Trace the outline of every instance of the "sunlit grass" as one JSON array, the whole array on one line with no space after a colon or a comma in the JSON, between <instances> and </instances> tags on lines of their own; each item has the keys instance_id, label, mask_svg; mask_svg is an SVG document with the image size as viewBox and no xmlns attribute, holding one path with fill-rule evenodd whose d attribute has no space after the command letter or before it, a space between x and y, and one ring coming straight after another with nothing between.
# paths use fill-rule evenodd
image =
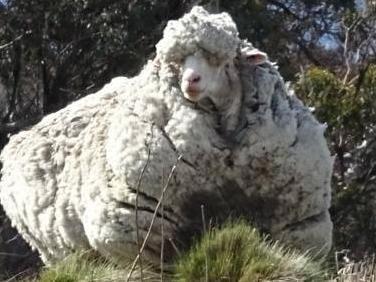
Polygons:
<instances>
[{"instance_id":1,"label":"sunlit grass","mask_svg":"<svg viewBox=\"0 0 376 282\"><path fill-rule=\"evenodd\" d=\"M129 271L129 267L120 267L111 262L92 255L91 253L86 252L84 253L77 253L70 256L51 266L45 267L39 273L38 277L24 281L27 282L122 282L126 281ZM144 267L143 272L143 281L160 281L158 273L152 271L150 267ZM140 281L140 271L136 269L130 281Z\"/></svg>"},{"instance_id":2,"label":"sunlit grass","mask_svg":"<svg viewBox=\"0 0 376 282\"><path fill-rule=\"evenodd\" d=\"M321 262L317 262L307 254L301 254L293 250L283 247L277 243L272 243L243 221L227 222L222 228L212 228L184 254L177 258L172 268L174 274L164 275L162 280L158 271L144 265L143 272L143 281L204 282L230 281L252 282L263 281L315 281L319 282L328 281L327 275ZM130 267L121 267L88 253L74 254L51 266L43 268L37 277L26 282L87 282L126 281ZM136 269L131 281L141 281L140 274L140 269Z\"/></svg>"},{"instance_id":3,"label":"sunlit grass","mask_svg":"<svg viewBox=\"0 0 376 282\"><path fill-rule=\"evenodd\" d=\"M300 254L295 251L282 247L276 243L271 243L259 234L256 230L245 223L240 221L236 223L228 223L223 228L210 230L204 237L193 246L191 250L177 261L175 277L177 281L257 281L315 281L322 282L326 280L326 275L320 262L316 262L308 255L304 255Z\"/></svg>"}]
</instances>

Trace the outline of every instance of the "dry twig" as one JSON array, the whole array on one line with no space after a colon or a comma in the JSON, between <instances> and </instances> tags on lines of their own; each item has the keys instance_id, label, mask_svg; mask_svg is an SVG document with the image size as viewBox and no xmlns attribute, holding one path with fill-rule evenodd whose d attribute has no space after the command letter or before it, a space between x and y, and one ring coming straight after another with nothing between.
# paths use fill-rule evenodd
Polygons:
<instances>
[{"instance_id":1,"label":"dry twig","mask_svg":"<svg viewBox=\"0 0 376 282\"><path fill-rule=\"evenodd\" d=\"M206 223L205 212L204 205L201 205L201 213L202 219L203 229L204 235L207 231ZM208 258L206 250L205 253L205 281L207 282L209 281L208 268Z\"/></svg>"},{"instance_id":2,"label":"dry twig","mask_svg":"<svg viewBox=\"0 0 376 282\"><path fill-rule=\"evenodd\" d=\"M139 259L140 273L140 278L142 282L143 280L143 271L141 253L141 249L139 232L138 219L138 207L139 191L142 180L145 172L150 160L150 152L151 154L150 145L149 143L148 148L148 153L146 162L142 169L137 183L136 190L135 210L136 231L137 243L138 249L138 253L140 257Z\"/></svg>"},{"instance_id":3,"label":"dry twig","mask_svg":"<svg viewBox=\"0 0 376 282\"><path fill-rule=\"evenodd\" d=\"M154 224L159 209L161 205L164 198L164 195L167 189L178 164L182 157L182 155L179 155L176 162L172 168L168 177L159 200L157 204L150 224L146 235L142 245L138 254L133 262L127 277L126 282L129 282L137 264L140 258L140 256L143 252L146 246L146 244L151 233L152 228Z\"/></svg>"}]
</instances>

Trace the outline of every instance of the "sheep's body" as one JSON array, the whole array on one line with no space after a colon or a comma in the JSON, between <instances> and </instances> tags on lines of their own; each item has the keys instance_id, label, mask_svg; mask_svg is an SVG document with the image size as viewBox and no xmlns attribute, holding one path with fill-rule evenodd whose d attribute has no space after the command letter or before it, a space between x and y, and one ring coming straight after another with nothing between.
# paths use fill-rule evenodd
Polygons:
<instances>
[{"instance_id":1,"label":"sheep's body","mask_svg":"<svg viewBox=\"0 0 376 282\"><path fill-rule=\"evenodd\" d=\"M281 77L270 63L259 66L251 66L244 61L240 68L244 96L241 124L230 140L217 131L218 113L202 110L182 97L177 75L170 66L170 62L188 54L196 47L192 37L177 36L177 46L170 43L180 31L179 24L190 24L196 28L185 32L202 32L203 38L198 35L195 40L207 40L200 46L211 50L220 57L226 48L231 52L240 44L233 22L227 14L208 16L202 9L196 8L181 20L170 23L161 42L157 46L157 55L161 63L157 68L151 61L138 76L132 79L118 78L96 94L88 96L58 112L48 116L29 130L12 137L0 156L4 164L0 186L0 199L9 217L25 239L40 252L45 261L60 258L78 248L91 248L120 260L137 252L137 229L140 242L144 239L167 176L179 155L183 156L172 177L163 201L163 212L158 212L146 249L150 259L158 259L162 240L160 228L163 222L165 240L171 238L177 246L186 244L194 233L201 231L201 205L205 205L206 217L214 216L220 220L232 215L240 215L254 221L258 226L276 238L283 238L304 249L313 248L327 250L331 244L331 223L328 211L330 200L331 159L323 134L323 128L296 98L288 95ZM136 193L140 172L148 164L139 187L138 212L138 225L136 229ZM199 25L204 19L213 20L219 26ZM167 242L165 246L165 257L171 256L172 246ZM223 30L228 37L222 36L219 23L224 23ZM210 45L216 35L223 39ZM205 31L215 29L211 38Z\"/></svg>"}]
</instances>

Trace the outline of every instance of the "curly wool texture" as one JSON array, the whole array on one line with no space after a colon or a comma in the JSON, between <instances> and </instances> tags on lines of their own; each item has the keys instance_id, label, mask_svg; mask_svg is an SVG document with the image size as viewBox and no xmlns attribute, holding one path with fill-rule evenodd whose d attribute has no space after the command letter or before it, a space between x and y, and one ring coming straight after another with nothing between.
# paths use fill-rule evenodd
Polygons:
<instances>
[{"instance_id":1,"label":"curly wool texture","mask_svg":"<svg viewBox=\"0 0 376 282\"><path fill-rule=\"evenodd\" d=\"M169 21L163 33L163 37L156 46L157 53L157 57L161 58L164 62L181 62L187 56L195 52L200 48L204 49L220 59L227 58L235 58L240 41L236 25L233 21L229 14L225 13L217 14L210 14L201 7L194 7L191 12L183 16L181 19Z\"/></svg>"},{"instance_id":2,"label":"curly wool texture","mask_svg":"<svg viewBox=\"0 0 376 282\"><path fill-rule=\"evenodd\" d=\"M130 79L116 78L97 93L90 95L47 117L30 129L13 136L1 155L3 166L0 187L0 199L8 215L23 237L40 252L45 262L61 258L78 249L92 248L119 261L125 261L137 253L137 241L143 242L169 174L179 155L183 156L171 178L163 200L163 210L158 210L144 254L150 260L159 261L161 246L163 239L165 259L171 258L175 254L171 242L180 247L186 247L194 235L202 231L201 205L204 205L206 218L215 218L219 222L231 216L241 215L275 238L281 239L305 250L315 249L327 252L331 245L332 225L328 211L330 204L330 184L332 161L323 134L324 128L294 95L289 94L277 70L269 63L252 67L242 58L239 68L244 96L241 122L236 134L229 140L217 131L218 112L202 110L184 99L179 86L179 75L169 63L190 53L198 48L206 48L210 53L234 56L241 43L234 24L228 14L208 15L202 8L197 7L181 19L169 24L156 48L159 65L149 62L138 76ZM217 42L212 44L202 42L212 29ZM140 172L147 166L139 186ZM138 203L135 198L139 187ZM136 204L138 221L136 225Z\"/></svg>"}]
</instances>

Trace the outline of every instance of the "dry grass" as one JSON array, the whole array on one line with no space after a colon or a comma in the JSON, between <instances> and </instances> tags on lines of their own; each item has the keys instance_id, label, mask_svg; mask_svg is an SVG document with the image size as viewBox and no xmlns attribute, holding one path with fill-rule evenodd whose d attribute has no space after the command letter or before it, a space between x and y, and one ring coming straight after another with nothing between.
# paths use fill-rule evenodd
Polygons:
<instances>
[{"instance_id":1,"label":"dry grass","mask_svg":"<svg viewBox=\"0 0 376 282\"><path fill-rule=\"evenodd\" d=\"M337 270L337 277L332 281L339 282L376 282L376 266L375 255L365 258L359 262L347 262L344 266Z\"/></svg>"}]
</instances>

